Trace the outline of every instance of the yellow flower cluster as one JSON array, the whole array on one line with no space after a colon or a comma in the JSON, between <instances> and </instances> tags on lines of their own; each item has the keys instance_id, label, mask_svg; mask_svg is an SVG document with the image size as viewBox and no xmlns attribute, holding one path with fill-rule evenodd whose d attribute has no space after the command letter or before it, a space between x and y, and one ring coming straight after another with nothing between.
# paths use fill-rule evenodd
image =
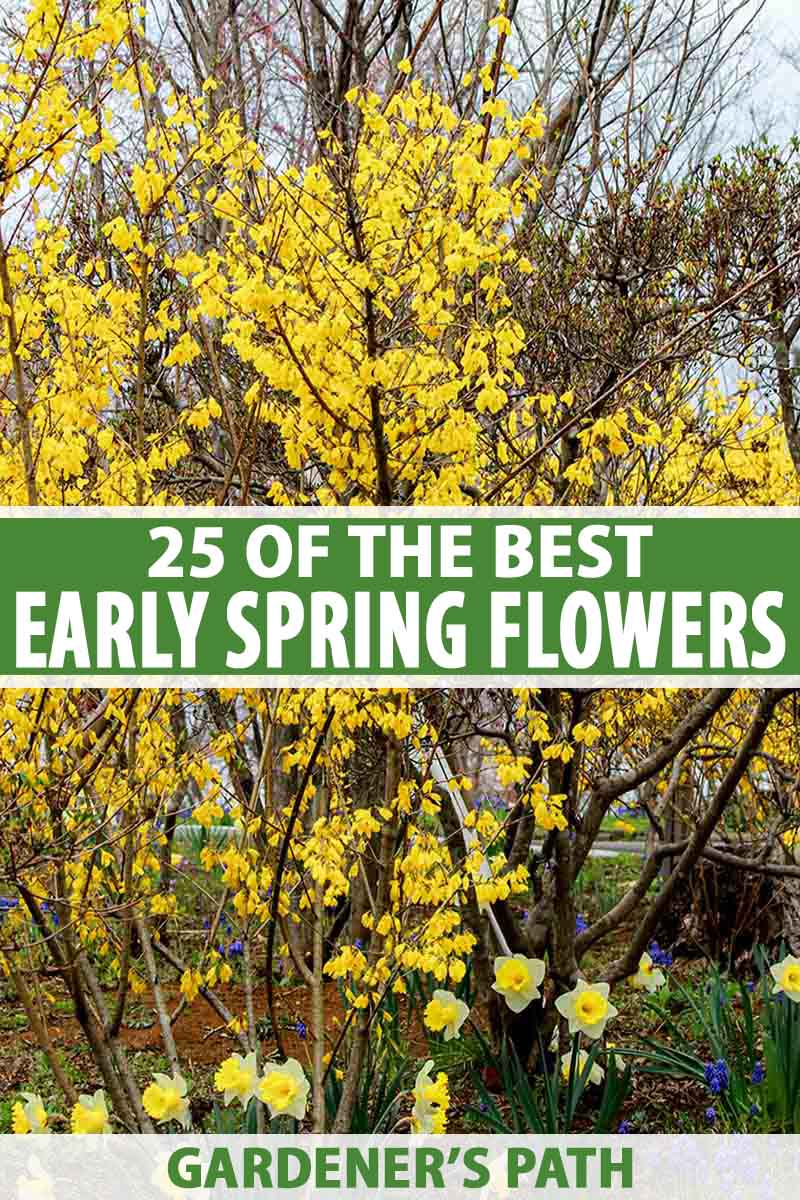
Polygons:
<instances>
[{"instance_id":1,"label":"yellow flower cluster","mask_svg":"<svg viewBox=\"0 0 800 1200\"><path fill-rule=\"evenodd\" d=\"M256 1054L252 1052L246 1056L234 1054L221 1064L215 1076L215 1088L223 1093L225 1105L230 1104L235 1098L244 1108L253 1099L257 1097L266 1104L272 1117L289 1116L301 1121L306 1111L310 1085L300 1064L292 1057L282 1064L268 1064L263 1075L259 1077Z\"/></svg>"}]
</instances>

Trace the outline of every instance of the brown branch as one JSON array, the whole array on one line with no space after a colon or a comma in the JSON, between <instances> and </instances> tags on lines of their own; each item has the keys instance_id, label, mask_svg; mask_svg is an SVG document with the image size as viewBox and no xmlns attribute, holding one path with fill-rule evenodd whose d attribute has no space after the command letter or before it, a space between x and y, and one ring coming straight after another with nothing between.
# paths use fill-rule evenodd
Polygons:
<instances>
[{"instance_id":1,"label":"brown branch","mask_svg":"<svg viewBox=\"0 0 800 1200\"><path fill-rule=\"evenodd\" d=\"M273 968L275 933L278 924L280 889L294 827L298 817L304 796L332 722L334 714L334 709L332 705L328 710L323 726L317 738L300 783L281 845L272 886L273 891L266 952L266 973L267 1005L277 1049L281 1057L286 1058L275 1010Z\"/></svg>"},{"instance_id":2,"label":"brown branch","mask_svg":"<svg viewBox=\"0 0 800 1200\"><path fill-rule=\"evenodd\" d=\"M671 901L679 881L689 873L706 849L707 844L746 771L766 731L778 703L791 693L792 689L772 689L763 693L756 712L747 731L742 738L735 758L719 785L716 793L705 814L696 827L672 872L649 907L638 927L625 954L610 964L603 978L614 983L634 973L640 958L662 914Z\"/></svg>"}]
</instances>

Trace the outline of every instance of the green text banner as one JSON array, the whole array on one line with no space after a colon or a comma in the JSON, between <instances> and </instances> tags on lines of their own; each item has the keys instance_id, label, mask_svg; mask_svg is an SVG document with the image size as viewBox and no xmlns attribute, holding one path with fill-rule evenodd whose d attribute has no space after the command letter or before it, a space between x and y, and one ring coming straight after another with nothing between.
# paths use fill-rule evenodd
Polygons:
<instances>
[{"instance_id":1,"label":"green text banner","mask_svg":"<svg viewBox=\"0 0 800 1200\"><path fill-rule=\"evenodd\" d=\"M745 684L800 683L800 512L796 509L473 508L443 509L317 508L7 509L0 511L0 540L7 569L0 579L0 675L8 685L149 683L158 686L192 682L270 686L526 685L532 682L694 686L732 678Z\"/></svg>"}]
</instances>

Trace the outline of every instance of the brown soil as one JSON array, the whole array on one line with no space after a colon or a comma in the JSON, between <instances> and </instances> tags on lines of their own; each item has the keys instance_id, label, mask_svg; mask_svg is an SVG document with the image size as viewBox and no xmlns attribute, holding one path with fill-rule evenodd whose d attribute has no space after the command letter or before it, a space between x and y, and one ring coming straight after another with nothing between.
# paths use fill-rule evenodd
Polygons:
<instances>
[{"instance_id":1,"label":"brown soil","mask_svg":"<svg viewBox=\"0 0 800 1200\"><path fill-rule=\"evenodd\" d=\"M224 1026L216 1012L199 996L193 1004L186 1006L172 1028L180 1058L188 1064L217 1065L227 1053L238 1051L240 1047L233 1033ZM286 1055L305 1060L309 1049L309 1040L298 1035L297 1028L301 1021L309 1032L313 1028L310 991L305 985L278 988L275 997L275 1005L281 1038ZM138 1007L143 1018L155 1022L148 1028L122 1027L120 1041L132 1050L164 1054L159 1024L148 1002ZM80 1026L73 1016L57 1012L49 1019L49 1032L54 1045L57 1049L68 1050L81 1046L84 1040ZM330 1049L334 1046L341 1032L345 1014L337 985L331 981L325 985L326 1040ZM37 1047L34 1035L28 1028L0 1032L0 1060L12 1058L16 1052ZM217 995L234 1015L240 1016L245 1010L245 994L243 988L231 987L217 989ZM407 1038L412 1054L424 1055L426 1044L424 1032L416 1020L409 1024ZM254 1008L260 1020L267 1011L266 987L262 985L254 991ZM267 1056L277 1048L275 1036L271 1035L261 1038L262 1053ZM174 990L168 993L168 1004L171 1012L178 1006L180 995Z\"/></svg>"}]
</instances>

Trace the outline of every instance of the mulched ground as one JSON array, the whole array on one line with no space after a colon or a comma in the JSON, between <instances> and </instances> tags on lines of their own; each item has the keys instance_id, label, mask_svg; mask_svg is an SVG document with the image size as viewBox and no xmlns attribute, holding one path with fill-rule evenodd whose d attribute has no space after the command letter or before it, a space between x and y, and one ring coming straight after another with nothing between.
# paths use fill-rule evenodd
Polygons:
<instances>
[{"instance_id":1,"label":"mulched ground","mask_svg":"<svg viewBox=\"0 0 800 1200\"><path fill-rule=\"evenodd\" d=\"M218 1064L226 1054L238 1049L238 1043L232 1033L226 1029L213 1009L199 997L194 1003L186 1007L173 1026L176 1043L182 1060L198 1064ZM296 1033L298 1023L303 1022L307 1028L311 1028L310 997L305 985L291 988L282 987L277 990L276 999L284 1048L289 1056L304 1059L308 1042ZM131 1050L163 1054L160 1031L153 1009L140 1002L135 1009L136 1024L145 1019L155 1021L149 1028L123 1026L120 1041ZM60 1049L69 1050L83 1043L83 1035L77 1020L69 1014L58 1012L50 1019L49 1028L54 1045ZM0 1063L5 1063L14 1052L35 1044L34 1035L26 1028L0 1031ZM330 1037L335 1038L343 1017L342 1005L336 985L330 982L325 989L326 1021ZM231 1012L240 1016L245 1008L245 993L240 987L219 988L217 993ZM266 987L255 988L254 999L257 1014L264 1014L267 1008ZM275 1038L267 1035L262 1038L262 1049L266 1054L275 1048ZM177 991L168 992L170 1010L174 1011L180 999Z\"/></svg>"}]
</instances>

